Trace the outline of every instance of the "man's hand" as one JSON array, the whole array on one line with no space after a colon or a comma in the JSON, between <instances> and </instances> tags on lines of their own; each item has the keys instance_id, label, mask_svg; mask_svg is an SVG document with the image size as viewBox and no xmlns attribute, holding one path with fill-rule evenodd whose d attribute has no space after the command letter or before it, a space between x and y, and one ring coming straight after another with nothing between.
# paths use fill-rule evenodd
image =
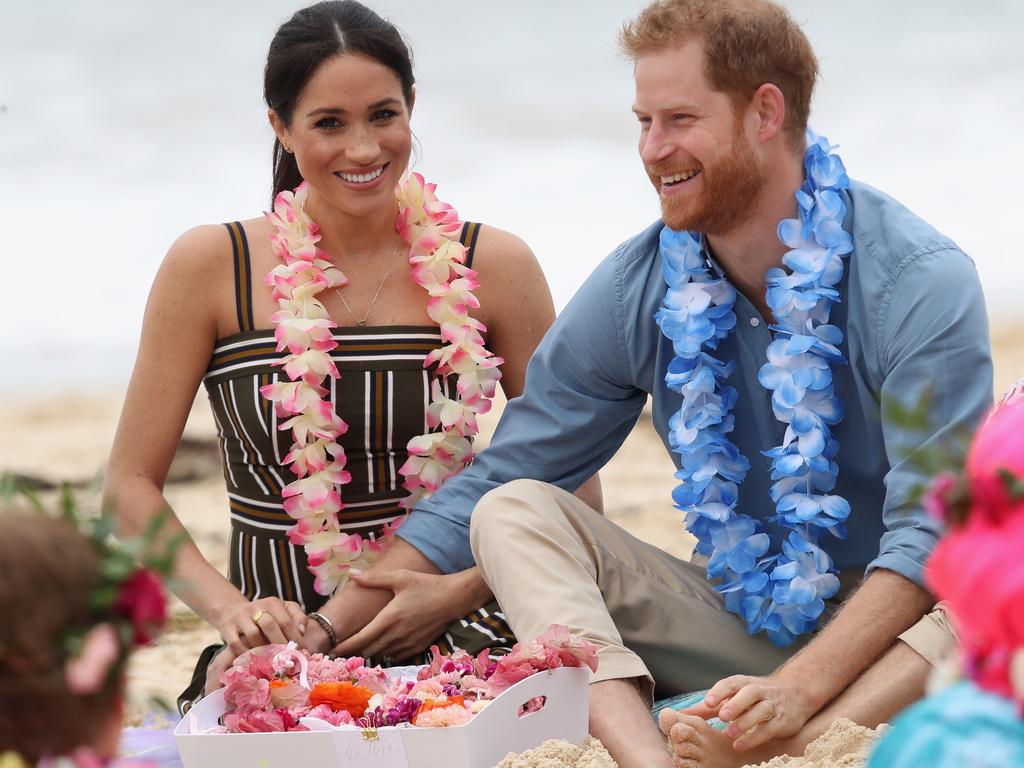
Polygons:
<instances>
[{"instance_id":1,"label":"man's hand","mask_svg":"<svg viewBox=\"0 0 1024 768\"><path fill-rule=\"evenodd\" d=\"M385 654L397 660L404 659L428 648L431 642L443 633L450 623L474 609L467 605L466 572L452 575L437 575L405 569L361 573L351 570L351 579L364 588L388 590L394 594L393 599L360 631L338 644L331 653L346 656L356 654L371 656Z\"/></svg>"},{"instance_id":2,"label":"man's hand","mask_svg":"<svg viewBox=\"0 0 1024 768\"><path fill-rule=\"evenodd\" d=\"M795 735L815 713L815 708L797 686L787 685L772 677L754 677L738 675L721 680L710 689L703 702L681 712L705 718L716 716L728 725L725 734L734 739L733 748L739 752L757 747L770 740Z\"/></svg>"}]
</instances>

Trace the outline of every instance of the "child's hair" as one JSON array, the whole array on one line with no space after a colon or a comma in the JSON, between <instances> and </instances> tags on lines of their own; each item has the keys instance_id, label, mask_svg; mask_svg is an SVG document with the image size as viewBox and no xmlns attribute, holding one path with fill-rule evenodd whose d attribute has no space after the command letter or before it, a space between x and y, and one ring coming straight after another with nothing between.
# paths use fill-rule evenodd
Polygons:
<instances>
[{"instance_id":1,"label":"child's hair","mask_svg":"<svg viewBox=\"0 0 1024 768\"><path fill-rule=\"evenodd\" d=\"M95 545L68 522L45 515L0 511L0 754L12 749L32 765L46 755L64 755L90 742L120 711L127 654L119 649L92 692L73 692L68 686L66 671L68 662L80 651L81 635L108 618L95 610L94 594L101 582L102 559Z\"/></svg>"}]
</instances>

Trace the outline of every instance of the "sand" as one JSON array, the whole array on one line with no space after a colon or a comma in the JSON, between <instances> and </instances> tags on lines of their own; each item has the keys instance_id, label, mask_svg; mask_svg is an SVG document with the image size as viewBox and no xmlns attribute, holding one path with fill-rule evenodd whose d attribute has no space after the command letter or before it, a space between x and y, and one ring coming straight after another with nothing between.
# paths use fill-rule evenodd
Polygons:
<instances>
[{"instance_id":1,"label":"sand","mask_svg":"<svg viewBox=\"0 0 1024 768\"><path fill-rule=\"evenodd\" d=\"M11 470L48 482L69 481L74 484L85 507L97 510L99 481L116 426L124 391L109 391L55 396L6 396L0 404L0 469ZM607 516L640 538L656 544L677 556L687 557L693 545L668 501L674 482L671 463L648 417L643 417L620 451L601 472ZM213 441L215 431L205 395L200 393L186 427L183 445L170 476L165 494L207 558L225 573L227 562L227 498ZM131 666L129 684L129 713L131 722L139 722L156 699L171 703L190 677L199 650L216 640L216 632L202 623L185 605L173 600L171 628L157 646L137 652ZM1006 325L993 332L997 392L1005 389L1024 375L1024 336L1019 325ZM854 750L853 742L843 741L814 758L819 762L787 762L770 764L831 768L848 765L838 756L841 750ZM582 752L591 763L570 751L570 756L535 764L544 766L609 765L592 746ZM491 433L502 408L496 407L483 421L483 444Z\"/></svg>"},{"instance_id":2,"label":"sand","mask_svg":"<svg viewBox=\"0 0 1024 768\"><path fill-rule=\"evenodd\" d=\"M598 740L588 737L580 747L563 740L549 740L536 748L517 755L511 753L496 766L496 768L616 768L617 764L611 757Z\"/></svg>"},{"instance_id":3,"label":"sand","mask_svg":"<svg viewBox=\"0 0 1024 768\"><path fill-rule=\"evenodd\" d=\"M866 728L844 718L839 718L833 723L828 731L808 746L803 757L780 756L757 766L748 766L745 768L862 768L876 738L884 732L885 726L881 726L877 729Z\"/></svg>"}]
</instances>

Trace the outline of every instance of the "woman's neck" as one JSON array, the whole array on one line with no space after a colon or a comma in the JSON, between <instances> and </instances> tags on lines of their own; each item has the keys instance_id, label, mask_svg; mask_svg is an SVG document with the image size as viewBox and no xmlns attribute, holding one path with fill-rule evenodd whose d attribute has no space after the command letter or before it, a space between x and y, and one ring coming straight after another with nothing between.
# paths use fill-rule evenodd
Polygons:
<instances>
[{"instance_id":1,"label":"woman's neck","mask_svg":"<svg viewBox=\"0 0 1024 768\"><path fill-rule=\"evenodd\" d=\"M321 235L319 247L331 256L333 260L369 257L388 252L393 248L397 235L395 225L398 212L398 200L392 197L388 205L363 216L354 215L331 205L311 191L305 207L306 211L320 229Z\"/></svg>"}]
</instances>

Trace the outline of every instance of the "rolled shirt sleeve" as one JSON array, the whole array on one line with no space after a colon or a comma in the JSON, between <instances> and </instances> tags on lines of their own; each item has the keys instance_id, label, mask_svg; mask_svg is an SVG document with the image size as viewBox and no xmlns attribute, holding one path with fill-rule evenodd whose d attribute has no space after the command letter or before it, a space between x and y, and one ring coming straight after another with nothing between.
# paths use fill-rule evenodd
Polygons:
<instances>
[{"instance_id":1,"label":"rolled shirt sleeve","mask_svg":"<svg viewBox=\"0 0 1024 768\"><path fill-rule=\"evenodd\" d=\"M892 276L879 322L879 363L885 373L880 393L884 443L891 469L885 476L884 527L877 557L868 565L867 573L879 567L896 572L923 587L923 568L941 531L941 525L923 510L917 494L929 479L922 455L954 451L957 441L964 441L991 405L993 385L988 324L981 287L972 261L956 248L941 248L908 258ZM894 416L894 409L912 407L926 397L929 405L927 425L907 425Z\"/></svg>"},{"instance_id":2,"label":"rolled shirt sleeve","mask_svg":"<svg viewBox=\"0 0 1024 768\"><path fill-rule=\"evenodd\" d=\"M474 564L469 544L469 527L472 510L484 493L513 480L523 478L542 480L573 492L613 456L634 426L647 395L635 386L626 353L628 348L623 328L623 265L627 252L628 242L611 254L587 280L541 341L528 367L523 395L508 402L490 446L464 471L446 481L438 492L418 505L396 534L420 551L443 572L450 573L466 569Z\"/></svg>"}]
</instances>

